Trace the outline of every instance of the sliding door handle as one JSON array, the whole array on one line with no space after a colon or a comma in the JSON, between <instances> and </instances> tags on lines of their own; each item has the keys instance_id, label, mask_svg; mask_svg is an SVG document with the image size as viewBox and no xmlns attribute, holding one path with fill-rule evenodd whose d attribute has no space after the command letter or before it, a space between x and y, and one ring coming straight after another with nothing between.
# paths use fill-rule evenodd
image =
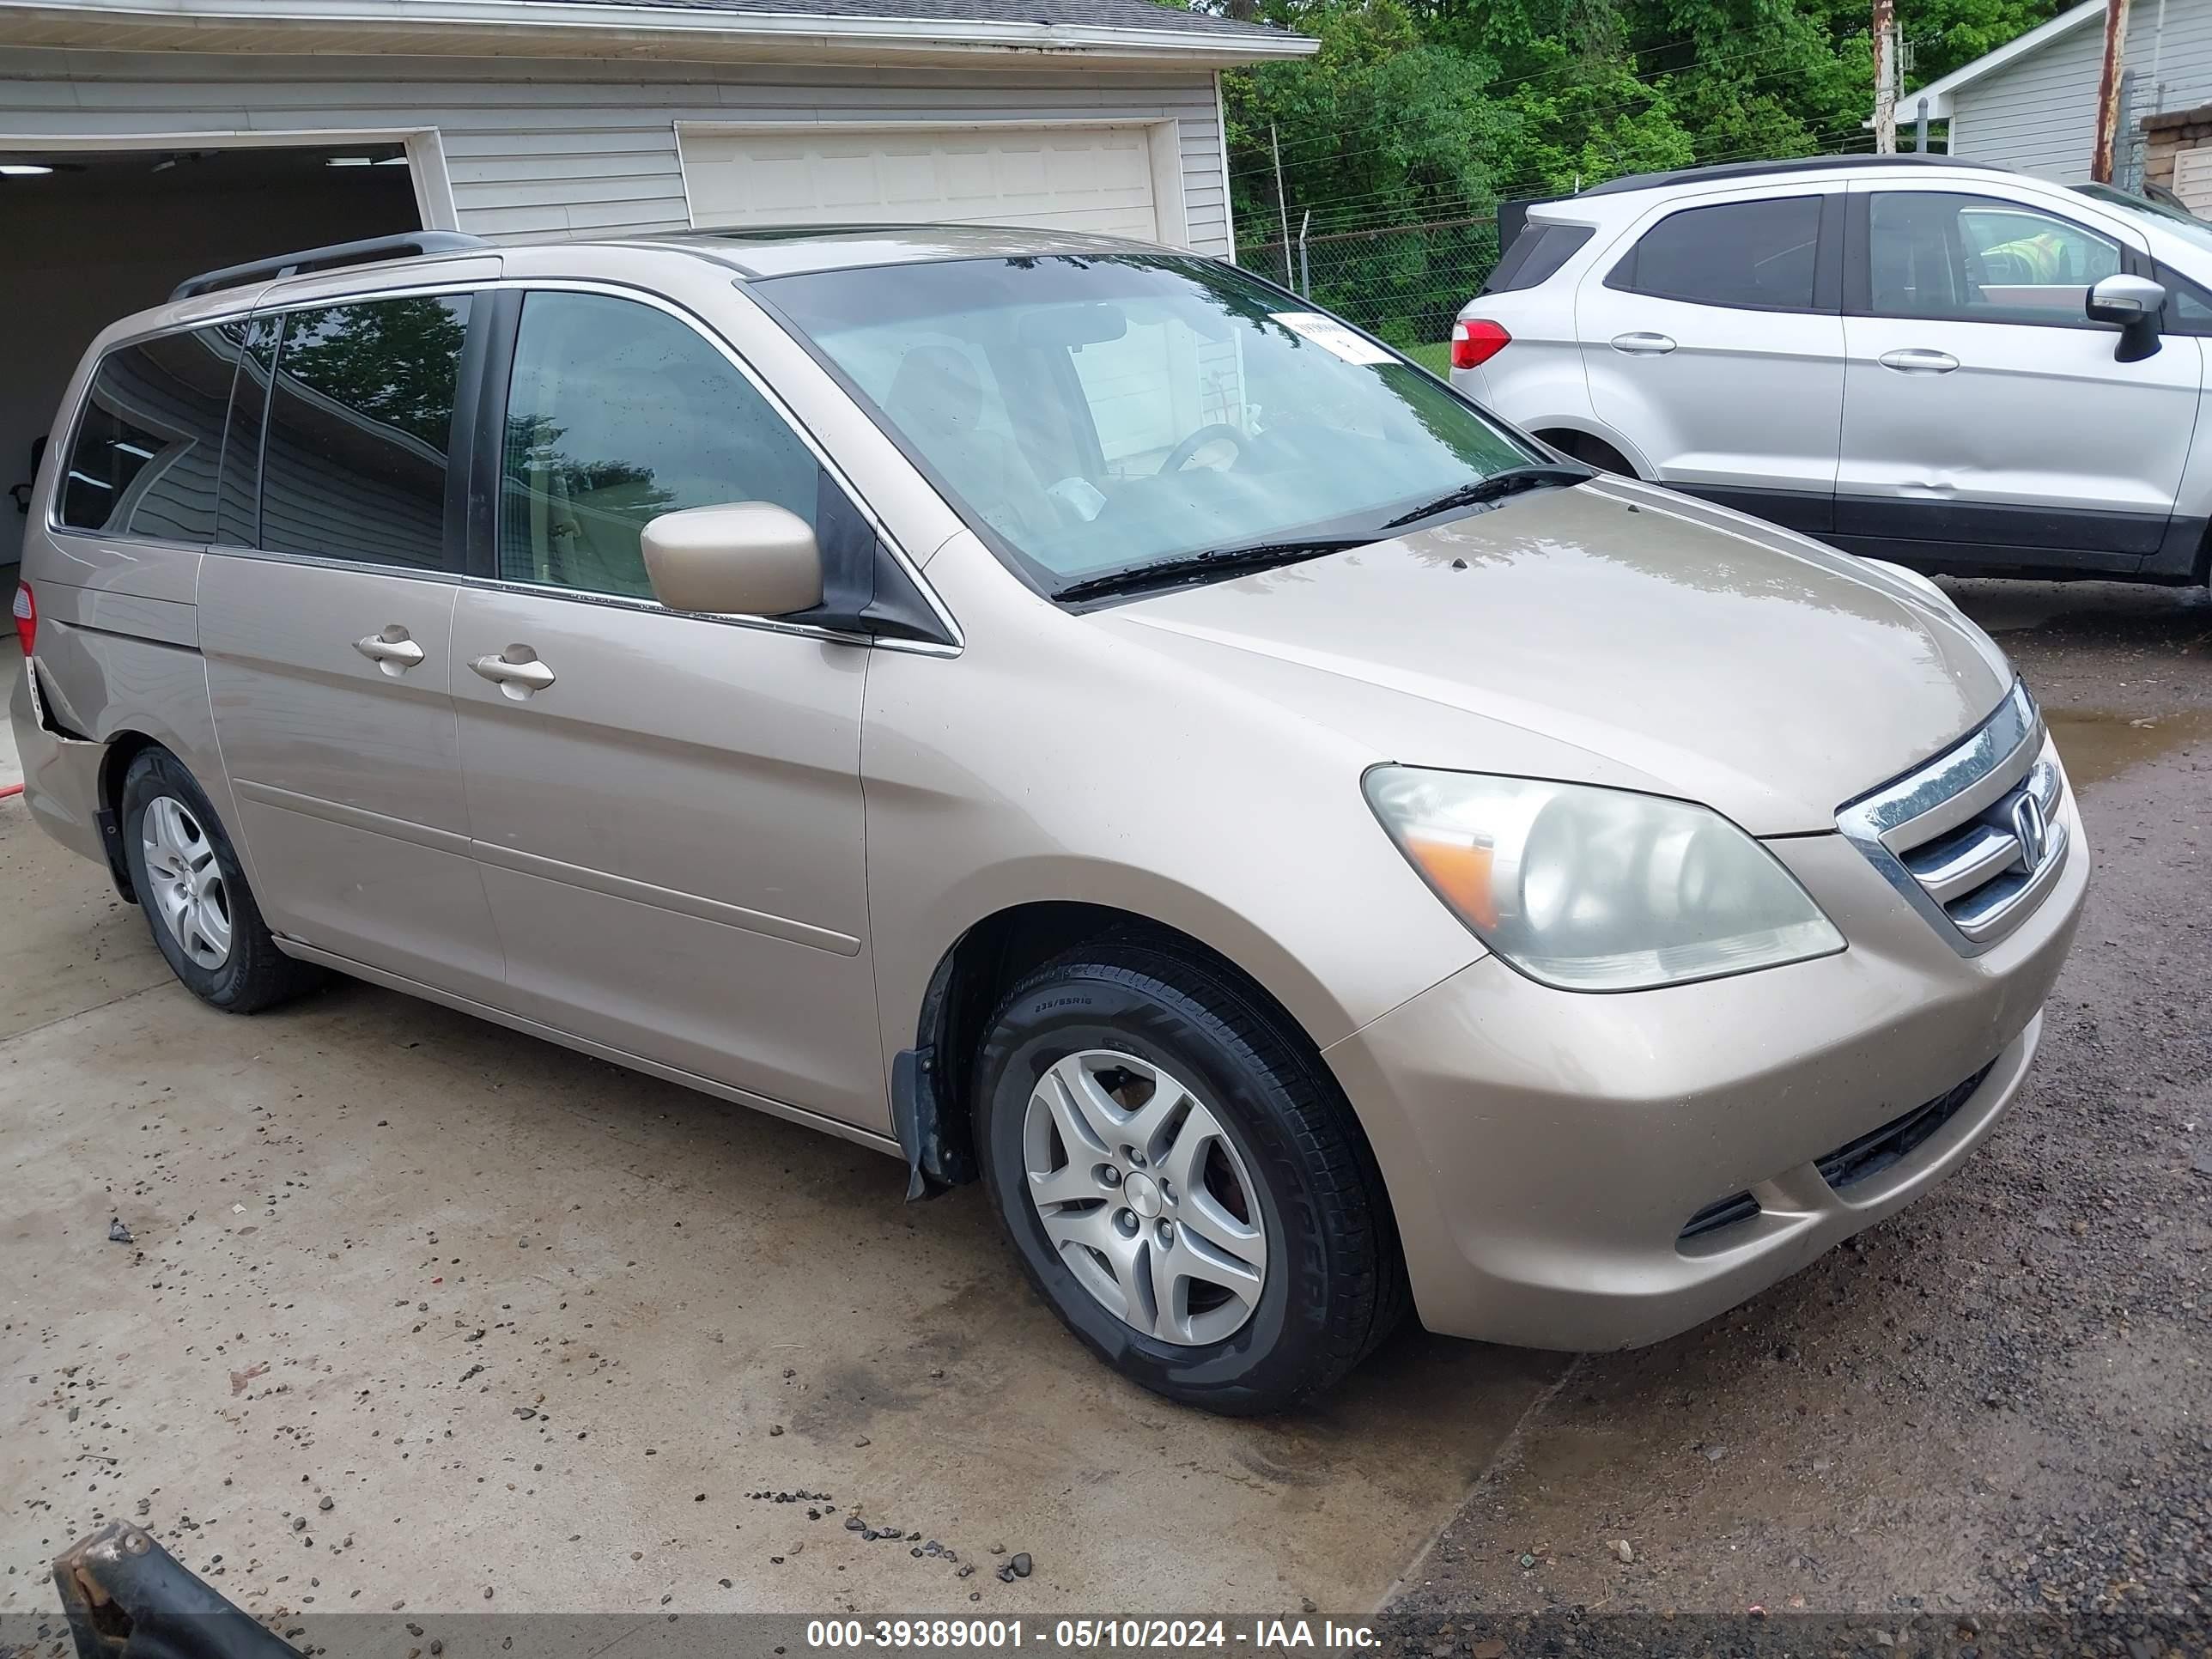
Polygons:
<instances>
[{"instance_id":1,"label":"sliding door handle","mask_svg":"<svg viewBox=\"0 0 2212 1659\"><path fill-rule=\"evenodd\" d=\"M382 673L395 678L423 661L426 654L424 647L410 638L405 629L398 624L390 624L379 634L366 636L353 642L356 650L378 665Z\"/></svg>"},{"instance_id":2,"label":"sliding door handle","mask_svg":"<svg viewBox=\"0 0 2212 1659\"><path fill-rule=\"evenodd\" d=\"M509 647L509 654L488 654L474 659L469 665L477 675L499 685L503 694L518 700L551 685L556 680L554 671L533 655L515 660L512 653L529 647Z\"/></svg>"}]
</instances>

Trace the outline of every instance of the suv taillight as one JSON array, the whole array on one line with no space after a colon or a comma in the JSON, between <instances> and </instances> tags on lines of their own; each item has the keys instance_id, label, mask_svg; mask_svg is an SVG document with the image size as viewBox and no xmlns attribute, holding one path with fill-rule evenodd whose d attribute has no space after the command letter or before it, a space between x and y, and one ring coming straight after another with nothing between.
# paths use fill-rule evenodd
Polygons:
<instances>
[{"instance_id":1,"label":"suv taillight","mask_svg":"<svg viewBox=\"0 0 2212 1659\"><path fill-rule=\"evenodd\" d=\"M1472 368L1482 365L1511 341L1510 333L1496 321L1479 319L1458 319L1453 325L1450 345L1450 364L1455 368Z\"/></svg>"},{"instance_id":2,"label":"suv taillight","mask_svg":"<svg viewBox=\"0 0 2212 1659\"><path fill-rule=\"evenodd\" d=\"M25 657L29 659L33 650L37 624L37 612L31 589L27 583L19 583L14 595L12 609L15 629Z\"/></svg>"}]
</instances>

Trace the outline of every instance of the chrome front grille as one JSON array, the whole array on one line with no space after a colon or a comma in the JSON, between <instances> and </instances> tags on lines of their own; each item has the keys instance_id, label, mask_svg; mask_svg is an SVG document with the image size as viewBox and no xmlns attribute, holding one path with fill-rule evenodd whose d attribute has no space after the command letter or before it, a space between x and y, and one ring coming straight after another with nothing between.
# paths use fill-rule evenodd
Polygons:
<instances>
[{"instance_id":1,"label":"chrome front grille","mask_svg":"<svg viewBox=\"0 0 2212 1659\"><path fill-rule=\"evenodd\" d=\"M1932 761L1838 810L1838 826L1891 883L1962 955L1977 955L1996 944L2025 921L2055 881L2071 848L2065 781L2055 751L2026 688L2016 682L2007 699L1982 726Z\"/></svg>"}]
</instances>

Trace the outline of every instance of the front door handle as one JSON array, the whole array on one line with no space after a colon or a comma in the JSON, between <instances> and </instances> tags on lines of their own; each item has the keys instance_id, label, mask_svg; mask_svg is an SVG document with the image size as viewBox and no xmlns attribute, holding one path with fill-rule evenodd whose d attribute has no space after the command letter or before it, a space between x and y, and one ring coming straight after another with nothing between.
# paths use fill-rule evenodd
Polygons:
<instances>
[{"instance_id":1,"label":"front door handle","mask_svg":"<svg viewBox=\"0 0 2212 1659\"><path fill-rule=\"evenodd\" d=\"M355 641L353 648L374 663L383 673L394 678L423 661L426 654L423 647L411 639L404 627L397 623L388 625L379 633Z\"/></svg>"},{"instance_id":2,"label":"front door handle","mask_svg":"<svg viewBox=\"0 0 2212 1659\"><path fill-rule=\"evenodd\" d=\"M1884 353L1877 359L1881 365L1894 371L1908 374L1947 374L1960 367L1959 359L1948 353L1931 349L1907 348Z\"/></svg>"},{"instance_id":3,"label":"front door handle","mask_svg":"<svg viewBox=\"0 0 2212 1659\"><path fill-rule=\"evenodd\" d=\"M555 684L555 673L526 646L510 646L504 653L483 655L471 661L471 668L479 676L499 685L503 695L520 701Z\"/></svg>"},{"instance_id":4,"label":"front door handle","mask_svg":"<svg viewBox=\"0 0 2212 1659\"><path fill-rule=\"evenodd\" d=\"M1613 349L1625 355L1663 355L1676 349L1676 342L1671 337L1660 333L1647 331L1634 331L1615 336L1611 342Z\"/></svg>"}]
</instances>

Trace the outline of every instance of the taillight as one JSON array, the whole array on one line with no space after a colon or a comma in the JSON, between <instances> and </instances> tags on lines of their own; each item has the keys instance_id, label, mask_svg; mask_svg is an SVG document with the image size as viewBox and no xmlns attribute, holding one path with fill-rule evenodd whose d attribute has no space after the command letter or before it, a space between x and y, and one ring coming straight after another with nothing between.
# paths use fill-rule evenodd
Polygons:
<instances>
[{"instance_id":1,"label":"taillight","mask_svg":"<svg viewBox=\"0 0 2212 1659\"><path fill-rule=\"evenodd\" d=\"M31 588L28 584L19 582L14 595L12 611L15 628L24 655L27 659L33 651L37 624L37 614Z\"/></svg>"},{"instance_id":2,"label":"taillight","mask_svg":"<svg viewBox=\"0 0 2212 1659\"><path fill-rule=\"evenodd\" d=\"M1450 343L1450 365L1455 368L1472 368L1482 365L1510 342L1511 337L1504 328L1495 321L1476 319L1455 321Z\"/></svg>"}]
</instances>

